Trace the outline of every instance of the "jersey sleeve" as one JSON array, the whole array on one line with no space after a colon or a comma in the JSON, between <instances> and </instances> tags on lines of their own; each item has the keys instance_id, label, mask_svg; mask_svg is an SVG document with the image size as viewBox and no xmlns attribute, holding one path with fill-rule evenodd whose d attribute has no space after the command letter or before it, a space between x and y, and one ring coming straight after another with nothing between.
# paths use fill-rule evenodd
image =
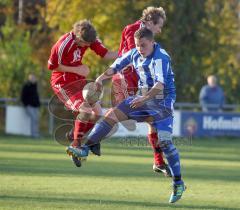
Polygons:
<instances>
[{"instance_id":1,"label":"jersey sleeve","mask_svg":"<svg viewBox=\"0 0 240 210\"><path fill-rule=\"evenodd\" d=\"M52 47L50 56L48 60L48 69L51 70L56 69L58 66L59 65L58 60L58 50L56 44Z\"/></svg>"},{"instance_id":2,"label":"jersey sleeve","mask_svg":"<svg viewBox=\"0 0 240 210\"><path fill-rule=\"evenodd\" d=\"M126 28L124 28L121 35L121 39L118 52L118 56L121 56L123 54L126 43L125 38L125 34Z\"/></svg>"},{"instance_id":3,"label":"jersey sleeve","mask_svg":"<svg viewBox=\"0 0 240 210\"><path fill-rule=\"evenodd\" d=\"M134 48L135 48L134 34L136 30L133 29L133 27L128 26L126 27L125 27L122 33L120 47L119 45L119 50L118 55L120 56L125 53Z\"/></svg>"},{"instance_id":4,"label":"jersey sleeve","mask_svg":"<svg viewBox=\"0 0 240 210\"><path fill-rule=\"evenodd\" d=\"M54 45L51 50L51 54L48 61L48 68L51 70L56 69L59 65L60 64L64 63L65 58L70 46L72 45L74 40L73 39L73 35L72 33L68 33L60 37L60 38Z\"/></svg>"},{"instance_id":5,"label":"jersey sleeve","mask_svg":"<svg viewBox=\"0 0 240 210\"><path fill-rule=\"evenodd\" d=\"M125 35L125 37L127 45L128 50L135 48L134 34L136 30L131 29L133 28L128 28L130 29L126 30Z\"/></svg>"},{"instance_id":6,"label":"jersey sleeve","mask_svg":"<svg viewBox=\"0 0 240 210\"><path fill-rule=\"evenodd\" d=\"M98 55L102 57L104 57L108 51L108 49L104 46L100 40L101 39L95 39L97 40L90 45L90 49L92 50Z\"/></svg>"},{"instance_id":7,"label":"jersey sleeve","mask_svg":"<svg viewBox=\"0 0 240 210\"><path fill-rule=\"evenodd\" d=\"M132 50L124 54L120 57L116 59L112 65L109 67L113 69L114 73L115 73L122 70L125 67L131 63L132 63L132 53L133 51Z\"/></svg>"},{"instance_id":8,"label":"jersey sleeve","mask_svg":"<svg viewBox=\"0 0 240 210\"><path fill-rule=\"evenodd\" d=\"M71 43L72 41L72 34L65 34L55 43L51 50L51 53L48 62L48 69L52 70L57 68L62 62L63 57L64 59L64 54L66 53L67 49Z\"/></svg>"}]
</instances>

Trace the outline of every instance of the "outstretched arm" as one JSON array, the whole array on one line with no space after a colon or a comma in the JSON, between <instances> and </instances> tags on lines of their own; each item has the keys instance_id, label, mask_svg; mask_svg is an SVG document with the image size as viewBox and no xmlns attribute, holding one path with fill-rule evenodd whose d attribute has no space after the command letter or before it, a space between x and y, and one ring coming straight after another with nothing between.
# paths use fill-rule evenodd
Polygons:
<instances>
[{"instance_id":1,"label":"outstretched arm","mask_svg":"<svg viewBox=\"0 0 240 210\"><path fill-rule=\"evenodd\" d=\"M96 79L96 83L99 83L97 84L102 85L102 81L110 78L116 73L131 63L131 51L129 51L129 52L120 57L116 59L112 65L102 74Z\"/></svg>"},{"instance_id":2,"label":"outstretched arm","mask_svg":"<svg viewBox=\"0 0 240 210\"><path fill-rule=\"evenodd\" d=\"M96 83L99 83L97 84L102 85L102 82L107 79L109 79L115 74L113 68L110 68L108 69L96 79Z\"/></svg>"},{"instance_id":3,"label":"outstretched arm","mask_svg":"<svg viewBox=\"0 0 240 210\"><path fill-rule=\"evenodd\" d=\"M118 57L118 53L114 51L108 51L103 58L106 60L112 59L116 59Z\"/></svg>"}]
</instances>

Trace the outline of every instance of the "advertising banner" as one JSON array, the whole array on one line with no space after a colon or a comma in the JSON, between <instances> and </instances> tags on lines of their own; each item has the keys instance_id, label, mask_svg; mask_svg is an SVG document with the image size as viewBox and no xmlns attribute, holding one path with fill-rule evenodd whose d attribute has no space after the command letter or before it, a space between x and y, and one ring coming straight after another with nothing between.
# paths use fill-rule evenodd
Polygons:
<instances>
[{"instance_id":1,"label":"advertising banner","mask_svg":"<svg viewBox=\"0 0 240 210\"><path fill-rule=\"evenodd\" d=\"M181 134L184 136L188 136L190 135L202 137L200 136L240 136L240 115L239 113L235 113L205 112L190 112L184 111L182 112L181 113Z\"/></svg>"}]
</instances>

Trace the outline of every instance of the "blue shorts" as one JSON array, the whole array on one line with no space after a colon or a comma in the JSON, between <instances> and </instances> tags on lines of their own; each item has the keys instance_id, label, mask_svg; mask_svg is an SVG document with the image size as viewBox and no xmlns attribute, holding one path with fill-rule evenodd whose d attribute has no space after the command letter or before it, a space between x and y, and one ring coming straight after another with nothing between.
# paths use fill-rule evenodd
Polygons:
<instances>
[{"instance_id":1,"label":"blue shorts","mask_svg":"<svg viewBox=\"0 0 240 210\"><path fill-rule=\"evenodd\" d=\"M153 99L146 102L143 106L136 108L132 108L130 107L132 100L137 96L132 96L134 97L129 97L120 103L117 107L118 109L128 116L129 119L132 119L137 121L138 122L143 122L150 117L152 119L150 123L159 131L167 132L172 134L173 123L172 106L172 101L168 101L156 99Z\"/></svg>"}]
</instances>

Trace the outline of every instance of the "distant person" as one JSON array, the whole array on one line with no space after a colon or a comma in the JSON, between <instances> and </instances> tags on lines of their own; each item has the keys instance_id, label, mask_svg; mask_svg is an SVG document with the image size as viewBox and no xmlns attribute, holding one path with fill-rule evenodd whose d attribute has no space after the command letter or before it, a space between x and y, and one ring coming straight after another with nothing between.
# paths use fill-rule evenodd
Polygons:
<instances>
[{"instance_id":1,"label":"distant person","mask_svg":"<svg viewBox=\"0 0 240 210\"><path fill-rule=\"evenodd\" d=\"M33 74L29 74L28 76L28 80L23 86L21 94L21 101L23 104L25 108L27 114L30 118L31 128L31 136L34 138L39 138L39 115L40 101L37 86L37 79L35 75Z\"/></svg>"},{"instance_id":2,"label":"distant person","mask_svg":"<svg viewBox=\"0 0 240 210\"><path fill-rule=\"evenodd\" d=\"M224 93L221 87L217 84L217 80L216 76L212 75L209 75L207 79L208 84L202 87L200 93L199 97L200 103L202 107L202 110L206 112L209 111L221 111L223 105L225 100Z\"/></svg>"}]
</instances>

